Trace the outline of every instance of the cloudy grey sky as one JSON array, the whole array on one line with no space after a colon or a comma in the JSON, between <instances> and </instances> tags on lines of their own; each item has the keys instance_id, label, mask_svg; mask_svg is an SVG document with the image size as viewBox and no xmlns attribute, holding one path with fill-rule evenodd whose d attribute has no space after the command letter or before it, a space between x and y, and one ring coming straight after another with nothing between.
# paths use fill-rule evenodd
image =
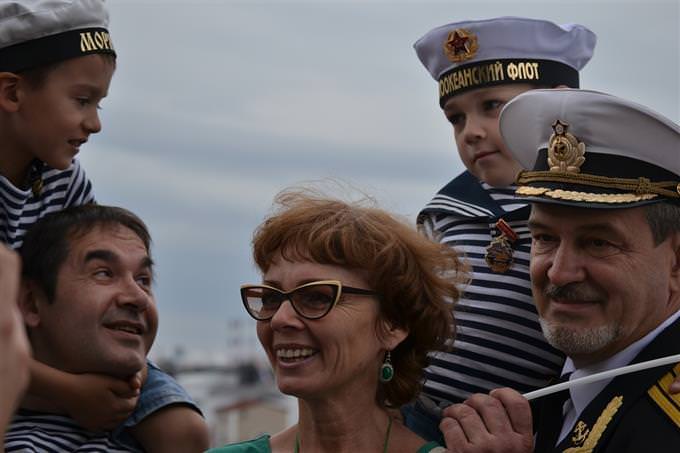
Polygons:
<instances>
[{"instance_id":1,"label":"cloudy grey sky","mask_svg":"<svg viewBox=\"0 0 680 453\"><path fill-rule=\"evenodd\" d=\"M514 15L585 24L600 38L593 59L582 73L582 86L615 94L645 104L676 121L680 121L680 1L537 1L529 2L445 1L235 1L109 0L112 36L120 58L108 98L103 103L104 130L80 154L101 203L125 206L142 216L154 235L158 277L156 292L161 314L161 327L153 353L157 357L170 354L180 345L193 356L227 356L235 319L249 332L255 329L241 308L238 292L240 283L260 281L250 259L250 238L278 191L297 182L329 177L340 178L375 196L383 206L412 219L433 194L462 169L447 124L437 105L437 86L416 58L411 44L432 27L458 20Z\"/></svg>"}]
</instances>

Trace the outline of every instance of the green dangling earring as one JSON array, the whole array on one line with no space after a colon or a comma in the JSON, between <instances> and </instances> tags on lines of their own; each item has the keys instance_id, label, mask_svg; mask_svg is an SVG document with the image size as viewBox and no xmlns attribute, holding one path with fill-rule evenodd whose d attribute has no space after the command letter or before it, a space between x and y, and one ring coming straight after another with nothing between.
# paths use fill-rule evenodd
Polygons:
<instances>
[{"instance_id":1,"label":"green dangling earring","mask_svg":"<svg viewBox=\"0 0 680 453\"><path fill-rule=\"evenodd\" d=\"M383 383L388 383L393 379L394 375L394 368L391 362L391 352L387 351L385 359L383 363L380 368L379 380Z\"/></svg>"}]
</instances>

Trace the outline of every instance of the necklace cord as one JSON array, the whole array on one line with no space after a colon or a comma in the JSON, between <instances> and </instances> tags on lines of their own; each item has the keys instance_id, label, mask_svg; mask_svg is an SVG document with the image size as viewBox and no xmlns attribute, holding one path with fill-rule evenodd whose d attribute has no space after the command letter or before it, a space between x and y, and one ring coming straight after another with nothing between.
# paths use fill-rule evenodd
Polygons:
<instances>
[{"instance_id":1,"label":"necklace cord","mask_svg":"<svg viewBox=\"0 0 680 453\"><path fill-rule=\"evenodd\" d=\"M384 443L383 449L383 453L387 453L388 449L389 439L391 431L392 424L393 418L389 417L388 427L387 428ZM299 453L300 449L299 432L296 432L295 440L294 453Z\"/></svg>"}]
</instances>

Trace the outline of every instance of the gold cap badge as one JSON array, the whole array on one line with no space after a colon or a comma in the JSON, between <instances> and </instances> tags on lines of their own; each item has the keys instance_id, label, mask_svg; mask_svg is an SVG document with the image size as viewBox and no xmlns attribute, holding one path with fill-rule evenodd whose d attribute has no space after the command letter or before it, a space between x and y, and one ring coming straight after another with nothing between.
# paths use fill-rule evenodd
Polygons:
<instances>
[{"instance_id":1,"label":"gold cap badge","mask_svg":"<svg viewBox=\"0 0 680 453\"><path fill-rule=\"evenodd\" d=\"M478 47L477 36L466 29L456 29L448 34L443 46L445 54L450 61L455 62L459 62L467 60L471 58L476 54Z\"/></svg>"},{"instance_id":2,"label":"gold cap badge","mask_svg":"<svg viewBox=\"0 0 680 453\"><path fill-rule=\"evenodd\" d=\"M574 173L579 173L581 165L585 162L585 144L581 142L573 135L567 132L568 124L557 120L552 125L554 133L550 136L548 151L548 163L551 172Z\"/></svg>"}]
</instances>

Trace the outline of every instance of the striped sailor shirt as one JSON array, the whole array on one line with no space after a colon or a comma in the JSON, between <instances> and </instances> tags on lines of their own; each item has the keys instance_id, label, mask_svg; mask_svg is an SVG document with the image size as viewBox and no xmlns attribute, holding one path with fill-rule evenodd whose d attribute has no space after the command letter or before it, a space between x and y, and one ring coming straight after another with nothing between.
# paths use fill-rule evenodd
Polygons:
<instances>
[{"instance_id":1,"label":"striped sailor shirt","mask_svg":"<svg viewBox=\"0 0 680 453\"><path fill-rule=\"evenodd\" d=\"M66 416L39 412L20 409L13 419L5 436L5 452L12 452L60 453L71 452L83 453L106 452L141 452L141 450L126 447L116 442L107 433L94 433L86 430L76 424L74 420Z\"/></svg>"},{"instance_id":2,"label":"striped sailor shirt","mask_svg":"<svg viewBox=\"0 0 680 453\"><path fill-rule=\"evenodd\" d=\"M27 229L47 213L61 210L69 206L86 204L94 201L91 182L87 178L84 171L77 160L74 160L69 168L65 170L56 170L38 162L34 164L33 171L37 173L36 177L42 178L43 186L39 194L35 195L31 189L20 189L16 187L4 176L0 175L0 242L7 244L12 248L17 249L21 246Z\"/></svg>"},{"instance_id":3,"label":"striped sailor shirt","mask_svg":"<svg viewBox=\"0 0 680 453\"><path fill-rule=\"evenodd\" d=\"M471 271L471 279L464 288L460 299L453 309L457 331L451 352L433 352L430 356L430 364L426 370L423 394L440 406L463 401L472 393L486 393L495 388L506 386L524 392L545 386L560 373L564 360L563 355L547 343L543 336L532 297L529 276L529 262L531 239L527 224L530 206L514 198L514 187L496 188L480 182L468 172L464 172L441 190L418 216L419 227L429 236L458 250ZM494 238L501 234L494 225L502 217L519 236L513 244L513 264L506 273L494 273L485 262L486 248Z\"/></svg>"}]
</instances>

